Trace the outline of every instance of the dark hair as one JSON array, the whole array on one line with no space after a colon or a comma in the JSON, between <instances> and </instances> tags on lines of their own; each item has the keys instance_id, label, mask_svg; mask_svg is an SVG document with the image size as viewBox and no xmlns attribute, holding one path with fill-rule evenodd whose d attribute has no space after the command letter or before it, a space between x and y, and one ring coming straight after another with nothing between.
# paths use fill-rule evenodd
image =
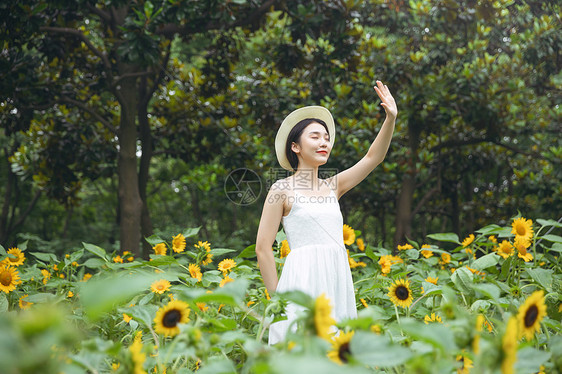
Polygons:
<instances>
[{"instance_id":1,"label":"dark hair","mask_svg":"<svg viewBox=\"0 0 562 374\"><path fill-rule=\"evenodd\" d=\"M292 151L292 142L299 143L302 133L307 126L312 123L318 123L322 125L326 130L329 133L327 126L325 122L319 119L313 118L308 118L300 121L293 127L289 133L286 144L286 156L293 170L296 171L298 167L298 158L295 152Z\"/></svg>"}]
</instances>

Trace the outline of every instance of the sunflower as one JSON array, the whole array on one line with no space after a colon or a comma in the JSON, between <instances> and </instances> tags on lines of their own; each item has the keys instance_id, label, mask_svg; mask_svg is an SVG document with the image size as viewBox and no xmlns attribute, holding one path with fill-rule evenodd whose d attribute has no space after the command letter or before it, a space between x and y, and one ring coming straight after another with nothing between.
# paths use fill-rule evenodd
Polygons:
<instances>
[{"instance_id":1,"label":"sunflower","mask_svg":"<svg viewBox=\"0 0 562 374\"><path fill-rule=\"evenodd\" d=\"M413 300L412 293L410 289L410 284L409 280L399 279L394 282L389 289L388 295L391 300L396 306L400 306L405 308L410 306Z\"/></svg>"},{"instance_id":2,"label":"sunflower","mask_svg":"<svg viewBox=\"0 0 562 374\"><path fill-rule=\"evenodd\" d=\"M8 254L14 256L12 257L8 256L7 258L2 261L2 263L8 265L18 267L16 266L22 265L25 259L25 256L23 252L18 248L12 248L7 251Z\"/></svg>"},{"instance_id":3,"label":"sunflower","mask_svg":"<svg viewBox=\"0 0 562 374\"><path fill-rule=\"evenodd\" d=\"M225 284L226 286L226 284L234 281L234 279L230 278L227 274L221 281L219 285L219 287L224 287Z\"/></svg>"},{"instance_id":4,"label":"sunflower","mask_svg":"<svg viewBox=\"0 0 562 374\"><path fill-rule=\"evenodd\" d=\"M463 351L463 354L457 355L456 360L462 362L462 367L457 369L457 374L467 374L469 373L471 368L473 368L473 362Z\"/></svg>"},{"instance_id":5,"label":"sunflower","mask_svg":"<svg viewBox=\"0 0 562 374\"><path fill-rule=\"evenodd\" d=\"M520 307L517 315L517 319L519 327L519 337L525 336L527 340L533 339L534 333L540 330L540 322L547 314L546 306L544 300L544 290L539 290L530 295Z\"/></svg>"},{"instance_id":6,"label":"sunflower","mask_svg":"<svg viewBox=\"0 0 562 374\"><path fill-rule=\"evenodd\" d=\"M166 291L168 291L169 290L171 285L170 282L164 279L159 279L161 280L156 281L151 284L151 291L155 293L162 294Z\"/></svg>"},{"instance_id":7,"label":"sunflower","mask_svg":"<svg viewBox=\"0 0 562 374\"><path fill-rule=\"evenodd\" d=\"M20 297L19 301L19 305L20 309L25 310L30 308L33 303L34 305L34 303L23 300L29 296L28 294L23 295L25 296Z\"/></svg>"},{"instance_id":8,"label":"sunflower","mask_svg":"<svg viewBox=\"0 0 562 374\"><path fill-rule=\"evenodd\" d=\"M351 269L353 269L359 267L366 267L366 263L361 261L358 262L349 255L349 250L347 250L348 260L349 265Z\"/></svg>"},{"instance_id":9,"label":"sunflower","mask_svg":"<svg viewBox=\"0 0 562 374\"><path fill-rule=\"evenodd\" d=\"M513 255L514 251L513 245L508 241L507 240L503 240L496 249L498 255L499 255L505 259Z\"/></svg>"},{"instance_id":10,"label":"sunflower","mask_svg":"<svg viewBox=\"0 0 562 374\"><path fill-rule=\"evenodd\" d=\"M444 253L441 254L441 258L440 262L443 264L447 264L450 263L451 258L450 254L444 252Z\"/></svg>"},{"instance_id":11,"label":"sunflower","mask_svg":"<svg viewBox=\"0 0 562 374\"><path fill-rule=\"evenodd\" d=\"M467 247L468 246L473 242L475 238L474 234L470 234L469 236L465 238L462 242L463 247Z\"/></svg>"},{"instance_id":12,"label":"sunflower","mask_svg":"<svg viewBox=\"0 0 562 374\"><path fill-rule=\"evenodd\" d=\"M493 235L489 236L488 238L492 243L497 244L497 238Z\"/></svg>"},{"instance_id":13,"label":"sunflower","mask_svg":"<svg viewBox=\"0 0 562 374\"><path fill-rule=\"evenodd\" d=\"M180 253L184 251L186 246L186 240L183 234L180 233L174 237L173 236L172 247L173 251L177 253Z\"/></svg>"},{"instance_id":14,"label":"sunflower","mask_svg":"<svg viewBox=\"0 0 562 374\"><path fill-rule=\"evenodd\" d=\"M362 238L358 238L356 241L357 246L360 251L364 251L365 250L365 246L364 241Z\"/></svg>"},{"instance_id":15,"label":"sunflower","mask_svg":"<svg viewBox=\"0 0 562 374\"><path fill-rule=\"evenodd\" d=\"M236 267L236 263L234 260L230 259L223 259L218 265L218 270L220 271L225 275L229 272L235 267Z\"/></svg>"},{"instance_id":16,"label":"sunflower","mask_svg":"<svg viewBox=\"0 0 562 374\"><path fill-rule=\"evenodd\" d=\"M435 285L437 285L437 282L439 278L437 277L435 278L431 277L427 277L425 280L426 282L431 283Z\"/></svg>"},{"instance_id":17,"label":"sunflower","mask_svg":"<svg viewBox=\"0 0 562 374\"><path fill-rule=\"evenodd\" d=\"M83 282L84 280L84 282L89 280L92 276L93 275L89 273L85 273L82 279Z\"/></svg>"},{"instance_id":18,"label":"sunflower","mask_svg":"<svg viewBox=\"0 0 562 374\"><path fill-rule=\"evenodd\" d=\"M424 258L429 258L433 256L433 251L425 249L421 250L421 253Z\"/></svg>"},{"instance_id":19,"label":"sunflower","mask_svg":"<svg viewBox=\"0 0 562 374\"><path fill-rule=\"evenodd\" d=\"M122 314L123 316L123 320L125 323L129 323L132 319L132 317L124 313Z\"/></svg>"},{"instance_id":20,"label":"sunflower","mask_svg":"<svg viewBox=\"0 0 562 374\"><path fill-rule=\"evenodd\" d=\"M430 322L434 322L443 323L441 318L440 316L435 314L436 313L431 313L431 316L427 315L424 318L424 322L425 324L429 324Z\"/></svg>"},{"instance_id":21,"label":"sunflower","mask_svg":"<svg viewBox=\"0 0 562 374\"><path fill-rule=\"evenodd\" d=\"M345 224L343 226L343 234L344 244L349 245L353 244L355 242L356 234L355 236L355 231L349 225Z\"/></svg>"},{"instance_id":22,"label":"sunflower","mask_svg":"<svg viewBox=\"0 0 562 374\"><path fill-rule=\"evenodd\" d=\"M322 294L316 298L314 305L314 322L316 333L318 336L330 342L331 336L331 331L332 327L336 322L333 318L331 313L332 309L330 302L330 299L325 296L325 294Z\"/></svg>"},{"instance_id":23,"label":"sunflower","mask_svg":"<svg viewBox=\"0 0 562 374\"><path fill-rule=\"evenodd\" d=\"M527 252L527 250L531 244L529 239L525 237L521 236L516 236L513 246L514 246L518 253L518 257L521 258L526 262L533 260L533 257L531 253Z\"/></svg>"},{"instance_id":24,"label":"sunflower","mask_svg":"<svg viewBox=\"0 0 562 374\"><path fill-rule=\"evenodd\" d=\"M196 302L196 306L202 311L204 312L208 310L209 308L205 303L201 302Z\"/></svg>"},{"instance_id":25,"label":"sunflower","mask_svg":"<svg viewBox=\"0 0 562 374\"><path fill-rule=\"evenodd\" d=\"M368 305L365 299L361 298L360 299L360 300L362 304L365 308L368 308Z\"/></svg>"},{"instance_id":26,"label":"sunflower","mask_svg":"<svg viewBox=\"0 0 562 374\"><path fill-rule=\"evenodd\" d=\"M280 258L282 258L287 257L291 250L290 251L289 245L287 240L283 240L281 243L280 254Z\"/></svg>"},{"instance_id":27,"label":"sunflower","mask_svg":"<svg viewBox=\"0 0 562 374\"><path fill-rule=\"evenodd\" d=\"M480 352L480 334L483 329L484 321L485 323L485 318L482 314L478 314L476 321L475 328L477 333L476 333L472 342L472 348L474 353L477 354Z\"/></svg>"},{"instance_id":28,"label":"sunflower","mask_svg":"<svg viewBox=\"0 0 562 374\"><path fill-rule=\"evenodd\" d=\"M188 323L190 311L188 304L179 300L170 301L166 306L159 309L154 320L155 324L155 331L166 336L176 336L179 332L178 324L183 323Z\"/></svg>"},{"instance_id":29,"label":"sunflower","mask_svg":"<svg viewBox=\"0 0 562 374\"><path fill-rule=\"evenodd\" d=\"M116 255L118 256L113 257L113 262L118 263L123 263L123 260L121 256L120 255ZM57 269L55 268L55 270L59 270Z\"/></svg>"},{"instance_id":30,"label":"sunflower","mask_svg":"<svg viewBox=\"0 0 562 374\"><path fill-rule=\"evenodd\" d=\"M516 235L517 236L521 236L531 240L533 236L532 220L528 220L522 217L515 219L512 223L512 229L511 233Z\"/></svg>"},{"instance_id":31,"label":"sunflower","mask_svg":"<svg viewBox=\"0 0 562 374\"><path fill-rule=\"evenodd\" d=\"M518 323L516 317L511 317L508 322L506 326L506 330L504 335L502 339L502 343L503 357L501 365L501 370L502 374L514 374L514 369L513 367L516 360L516 356L518 343L518 333L517 329Z\"/></svg>"},{"instance_id":32,"label":"sunflower","mask_svg":"<svg viewBox=\"0 0 562 374\"><path fill-rule=\"evenodd\" d=\"M0 291L7 293L15 290L17 284L21 283L20 277L18 271L14 268L8 265L4 264L0 264Z\"/></svg>"},{"instance_id":33,"label":"sunflower","mask_svg":"<svg viewBox=\"0 0 562 374\"><path fill-rule=\"evenodd\" d=\"M167 247L165 243L159 243L152 247L156 255L166 255L167 251Z\"/></svg>"},{"instance_id":34,"label":"sunflower","mask_svg":"<svg viewBox=\"0 0 562 374\"><path fill-rule=\"evenodd\" d=\"M390 259L386 258L382 258L386 256L383 256L378 262L381 266L381 271L383 275L390 273L391 269L391 263Z\"/></svg>"},{"instance_id":35,"label":"sunflower","mask_svg":"<svg viewBox=\"0 0 562 374\"><path fill-rule=\"evenodd\" d=\"M138 331L136 335L133 342L129 348L132 357L133 365L133 374L146 374L146 372L143 368L143 365L146 359L146 354L142 352L143 345L142 342L142 332Z\"/></svg>"},{"instance_id":36,"label":"sunflower","mask_svg":"<svg viewBox=\"0 0 562 374\"><path fill-rule=\"evenodd\" d=\"M196 243L194 246L199 249L203 248L206 252L206 256L204 258L201 263L203 265L207 265L211 263L212 262L213 254L210 253L211 249L210 243L206 242L208 241L203 242L199 241L197 245Z\"/></svg>"},{"instance_id":37,"label":"sunflower","mask_svg":"<svg viewBox=\"0 0 562 374\"><path fill-rule=\"evenodd\" d=\"M333 361L339 364L347 363L348 359L351 354L350 347L350 342L355 332L353 331L346 333L342 333L332 341L332 350L328 353L328 357Z\"/></svg>"},{"instance_id":38,"label":"sunflower","mask_svg":"<svg viewBox=\"0 0 562 374\"><path fill-rule=\"evenodd\" d=\"M189 272L192 278L196 278L199 283L202 279L202 275L201 270L199 266L195 264L189 264L188 269Z\"/></svg>"},{"instance_id":39,"label":"sunflower","mask_svg":"<svg viewBox=\"0 0 562 374\"><path fill-rule=\"evenodd\" d=\"M409 244L405 244L403 245L399 245L398 244L397 249L400 251L404 250L413 249L413 246Z\"/></svg>"}]
</instances>

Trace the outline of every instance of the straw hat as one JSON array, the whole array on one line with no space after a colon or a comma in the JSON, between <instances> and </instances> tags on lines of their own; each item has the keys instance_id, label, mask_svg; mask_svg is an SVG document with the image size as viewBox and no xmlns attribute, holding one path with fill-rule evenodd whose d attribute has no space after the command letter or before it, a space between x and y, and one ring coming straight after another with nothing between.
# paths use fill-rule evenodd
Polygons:
<instances>
[{"instance_id":1,"label":"straw hat","mask_svg":"<svg viewBox=\"0 0 562 374\"><path fill-rule=\"evenodd\" d=\"M277 133L275 140L275 148L278 161L281 166L285 169L291 171L293 170L289 161L286 156L286 145L288 136L290 132L296 124L305 119L309 119L313 118L321 120L326 123L331 142L333 145L335 138L335 126L333 118L329 110L321 106L307 106L295 110L288 115L283 121Z\"/></svg>"}]
</instances>

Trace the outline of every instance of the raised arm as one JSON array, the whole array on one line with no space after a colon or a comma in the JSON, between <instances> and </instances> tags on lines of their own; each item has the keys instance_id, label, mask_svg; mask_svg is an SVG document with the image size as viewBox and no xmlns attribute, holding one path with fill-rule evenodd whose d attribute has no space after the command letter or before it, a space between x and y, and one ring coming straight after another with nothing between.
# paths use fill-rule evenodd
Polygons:
<instances>
[{"instance_id":1,"label":"raised arm","mask_svg":"<svg viewBox=\"0 0 562 374\"><path fill-rule=\"evenodd\" d=\"M384 159L389 148L393 133L397 114L397 107L395 101L386 85L383 85L381 81L376 81L377 85L373 87L381 100L381 105L385 109L386 117L384 122L377 136L371 145L366 155L353 166L339 173L332 177L337 189L338 198L354 187L369 175L369 173L377 167Z\"/></svg>"},{"instance_id":2,"label":"raised arm","mask_svg":"<svg viewBox=\"0 0 562 374\"><path fill-rule=\"evenodd\" d=\"M277 183L271 187L264 204L257 235L255 251L257 256L258 264L264 283L269 292L275 292L278 282L277 272L274 258L272 248L281 220L283 213L283 202L286 195Z\"/></svg>"}]
</instances>

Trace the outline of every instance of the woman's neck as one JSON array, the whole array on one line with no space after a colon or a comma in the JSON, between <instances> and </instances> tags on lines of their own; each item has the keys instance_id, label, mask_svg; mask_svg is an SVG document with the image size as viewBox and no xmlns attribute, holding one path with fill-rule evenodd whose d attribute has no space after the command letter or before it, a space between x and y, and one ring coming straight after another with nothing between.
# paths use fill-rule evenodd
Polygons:
<instances>
[{"instance_id":1,"label":"woman's neck","mask_svg":"<svg viewBox=\"0 0 562 374\"><path fill-rule=\"evenodd\" d=\"M296 171L293 176L296 188L319 190L320 186L320 179L318 176L318 167L314 168L299 167L297 171Z\"/></svg>"}]
</instances>

